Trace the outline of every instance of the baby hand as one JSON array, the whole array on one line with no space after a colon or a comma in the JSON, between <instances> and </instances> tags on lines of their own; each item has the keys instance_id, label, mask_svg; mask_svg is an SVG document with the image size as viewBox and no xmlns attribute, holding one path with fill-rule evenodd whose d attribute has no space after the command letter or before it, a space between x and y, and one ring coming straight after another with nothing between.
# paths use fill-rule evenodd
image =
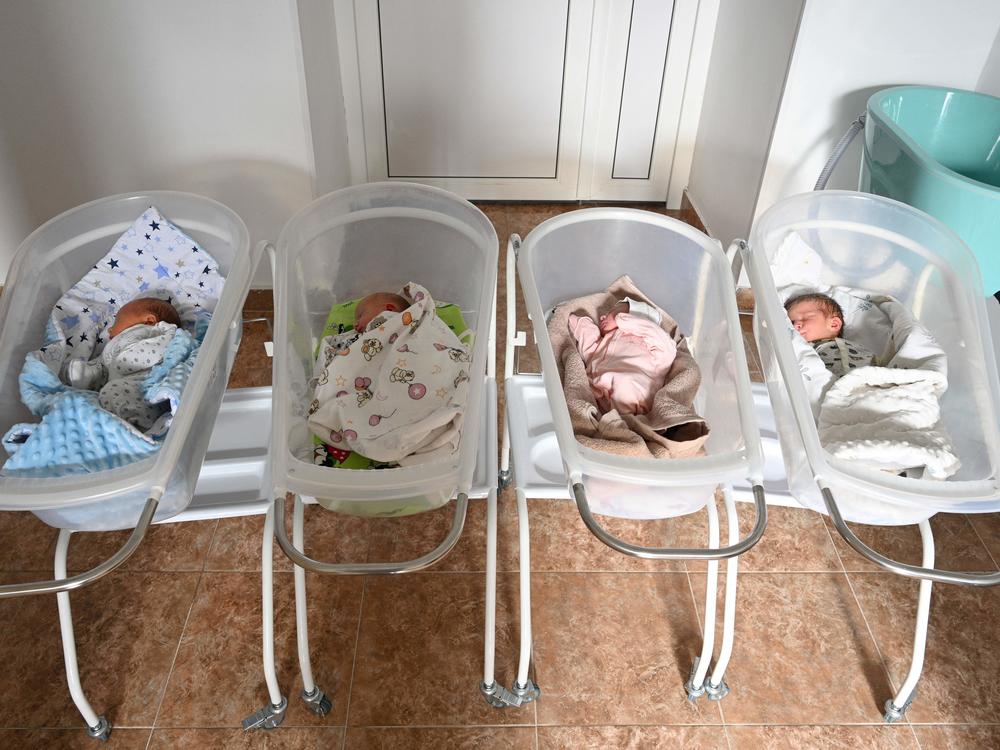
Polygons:
<instances>
[{"instance_id":1,"label":"baby hand","mask_svg":"<svg viewBox=\"0 0 1000 750\"><path fill-rule=\"evenodd\" d=\"M618 329L617 316L620 313L627 313L629 309L627 302L618 302L606 315L599 317L599 327L603 335Z\"/></svg>"}]
</instances>

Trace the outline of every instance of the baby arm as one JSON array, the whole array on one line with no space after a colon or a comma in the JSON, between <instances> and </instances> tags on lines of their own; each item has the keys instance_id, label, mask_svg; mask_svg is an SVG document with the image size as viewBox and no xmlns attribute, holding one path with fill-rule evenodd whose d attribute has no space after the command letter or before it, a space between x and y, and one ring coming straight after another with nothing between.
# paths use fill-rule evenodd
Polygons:
<instances>
[{"instance_id":1,"label":"baby arm","mask_svg":"<svg viewBox=\"0 0 1000 750\"><path fill-rule=\"evenodd\" d=\"M601 338L601 333L594 321L587 317L569 315L569 329L577 344L578 351L586 364L596 350Z\"/></svg>"}]
</instances>

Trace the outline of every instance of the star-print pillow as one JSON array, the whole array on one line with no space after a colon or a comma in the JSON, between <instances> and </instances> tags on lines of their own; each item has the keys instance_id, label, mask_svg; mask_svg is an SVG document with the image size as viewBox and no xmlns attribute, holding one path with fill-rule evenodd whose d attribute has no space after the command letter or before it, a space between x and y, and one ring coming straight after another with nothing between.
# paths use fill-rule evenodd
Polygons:
<instances>
[{"instance_id":1,"label":"star-print pillow","mask_svg":"<svg viewBox=\"0 0 1000 750\"><path fill-rule=\"evenodd\" d=\"M149 207L115 243L109 252L78 282L61 297L51 316L47 340L57 334L65 343L69 357L90 358L101 350L107 339L107 330L124 304L137 297L154 297L166 300L175 307L185 327L192 329L200 313L213 311L224 284L217 262L200 246L163 216L155 207Z\"/></svg>"}]
</instances>

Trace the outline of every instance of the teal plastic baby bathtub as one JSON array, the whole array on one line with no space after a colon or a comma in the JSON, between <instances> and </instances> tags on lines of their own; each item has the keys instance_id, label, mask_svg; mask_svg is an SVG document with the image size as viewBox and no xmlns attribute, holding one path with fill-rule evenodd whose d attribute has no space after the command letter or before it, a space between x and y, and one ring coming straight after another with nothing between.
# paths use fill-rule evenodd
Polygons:
<instances>
[{"instance_id":1,"label":"teal plastic baby bathtub","mask_svg":"<svg viewBox=\"0 0 1000 750\"><path fill-rule=\"evenodd\" d=\"M938 87L900 86L877 92L868 101L860 189L904 202L936 217L952 228L972 250L979 263L986 293L992 294L1000 290L1000 99L979 93Z\"/></svg>"}]
</instances>

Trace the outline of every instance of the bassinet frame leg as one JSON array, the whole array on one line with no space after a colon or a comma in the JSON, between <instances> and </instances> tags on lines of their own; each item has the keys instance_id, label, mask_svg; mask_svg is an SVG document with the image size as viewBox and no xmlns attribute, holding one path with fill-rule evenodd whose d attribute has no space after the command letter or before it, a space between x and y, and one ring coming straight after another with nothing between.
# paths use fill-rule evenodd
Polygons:
<instances>
[{"instance_id":1,"label":"bassinet frame leg","mask_svg":"<svg viewBox=\"0 0 1000 750\"><path fill-rule=\"evenodd\" d=\"M110 736L111 726L105 717L96 713L85 696L80 678L70 600L69 591L61 591L56 594L65 668L68 686L73 701L87 725L87 734L106 743ZM73 532L67 529L60 529L55 550L54 565L55 578L61 580L67 578L67 555L70 538Z\"/></svg>"},{"instance_id":2,"label":"bassinet frame leg","mask_svg":"<svg viewBox=\"0 0 1000 750\"><path fill-rule=\"evenodd\" d=\"M518 674L512 690L519 698L522 704L532 702L540 696L540 689L528 675L533 643L531 609L531 583L530 534L527 501L524 491L519 486L516 491L519 538L519 586L520 608L520 648Z\"/></svg>"},{"instance_id":3,"label":"bassinet frame leg","mask_svg":"<svg viewBox=\"0 0 1000 750\"><path fill-rule=\"evenodd\" d=\"M718 577L718 560L709 560L707 564L705 607L704 611L703 642L701 654L695 658L686 685L688 701L693 701L705 693L704 682L714 650L715 624ZM718 549L720 540L719 518L714 494L706 505L708 520L708 549Z\"/></svg>"},{"instance_id":4,"label":"bassinet frame leg","mask_svg":"<svg viewBox=\"0 0 1000 750\"><path fill-rule=\"evenodd\" d=\"M258 728L269 730L278 727L283 722L287 706L287 700L282 694L277 679L274 652L273 574L274 508L271 504L265 515L262 549L261 569L262 573L262 629L264 674L268 690L270 703L242 721L242 726L245 731Z\"/></svg>"},{"instance_id":5,"label":"bassinet frame leg","mask_svg":"<svg viewBox=\"0 0 1000 750\"><path fill-rule=\"evenodd\" d=\"M487 499L485 609L483 678L479 688L487 703L495 707L502 708L508 705L498 693L498 686L495 679L495 653L497 553L497 501L496 490L489 492Z\"/></svg>"},{"instance_id":6,"label":"bassinet frame leg","mask_svg":"<svg viewBox=\"0 0 1000 750\"><path fill-rule=\"evenodd\" d=\"M738 556L727 559L722 643L719 656L712 673L705 687L709 700L716 701L723 699L731 690L724 680L724 675L732 655L735 637L735 618L738 578ZM726 513L729 545L733 545L739 540L739 520L731 486L724 489L724 505Z\"/></svg>"},{"instance_id":7,"label":"bassinet frame leg","mask_svg":"<svg viewBox=\"0 0 1000 750\"><path fill-rule=\"evenodd\" d=\"M298 656L303 685L300 696L310 711L320 716L328 714L332 708L332 703L325 693L315 685L312 673L308 639L308 621L305 570L296 564L294 570L296 627ZM300 551L304 551L304 505L300 496L296 495L293 508L293 545Z\"/></svg>"},{"instance_id":8,"label":"bassinet frame leg","mask_svg":"<svg viewBox=\"0 0 1000 750\"><path fill-rule=\"evenodd\" d=\"M723 486L729 530L729 541L727 547L719 548L716 534L715 548L654 548L635 545L613 535L598 522L591 511L584 486L580 477L573 477L571 487L580 516L589 530L603 543L621 553L643 559L698 560L717 561L724 558L728 560L727 571L732 577L727 582L726 611L724 623L723 645L719 661L708 684L703 688L712 700L720 700L730 692L722 677L731 655L734 635L737 567L733 563L737 557L752 548L760 539L767 525L767 508L764 487L755 480L752 484L756 519L750 532L745 538L739 539L739 526L730 485ZM692 699L698 697L697 689L703 685L694 682L699 665L697 661L686 686ZM706 605L706 626L708 623L709 601ZM691 695L691 688L695 688L695 695Z\"/></svg>"},{"instance_id":9,"label":"bassinet frame leg","mask_svg":"<svg viewBox=\"0 0 1000 750\"><path fill-rule=\"evenodd\" d=\"M484 680L480 687L486 701L495 708L518 707L536 700L540 695L540 687L528 676L532 647L532 635L530 589L530 558L529 531L526 496L520 488L516 488L519 542L520 647L518 673L512 688L508 690L496 682L494 674L495 640L496 543L496 512L495 493L489 494L487 510L487 586L486 617L486 660L484 670Z\"/></svg>"},{"instance_id":10,"label":"bassinet frame leg","mask_svg":"<svg viewBox=\"0 0 1000 750\"><path fill-rule=\"evenodd\" d=\"M901 720L916 696L916 686L921 676L925 655L931 598L932 580L922 579L920 583L918 598L912 661L906 678L894 697L888 700L885 705L884 722L893 723ZM933 567L935 555L933 536L929 521L925 520L918 523L921 535L923 559L922 565L928 568Z\"/></svg>"}]
</instances>

